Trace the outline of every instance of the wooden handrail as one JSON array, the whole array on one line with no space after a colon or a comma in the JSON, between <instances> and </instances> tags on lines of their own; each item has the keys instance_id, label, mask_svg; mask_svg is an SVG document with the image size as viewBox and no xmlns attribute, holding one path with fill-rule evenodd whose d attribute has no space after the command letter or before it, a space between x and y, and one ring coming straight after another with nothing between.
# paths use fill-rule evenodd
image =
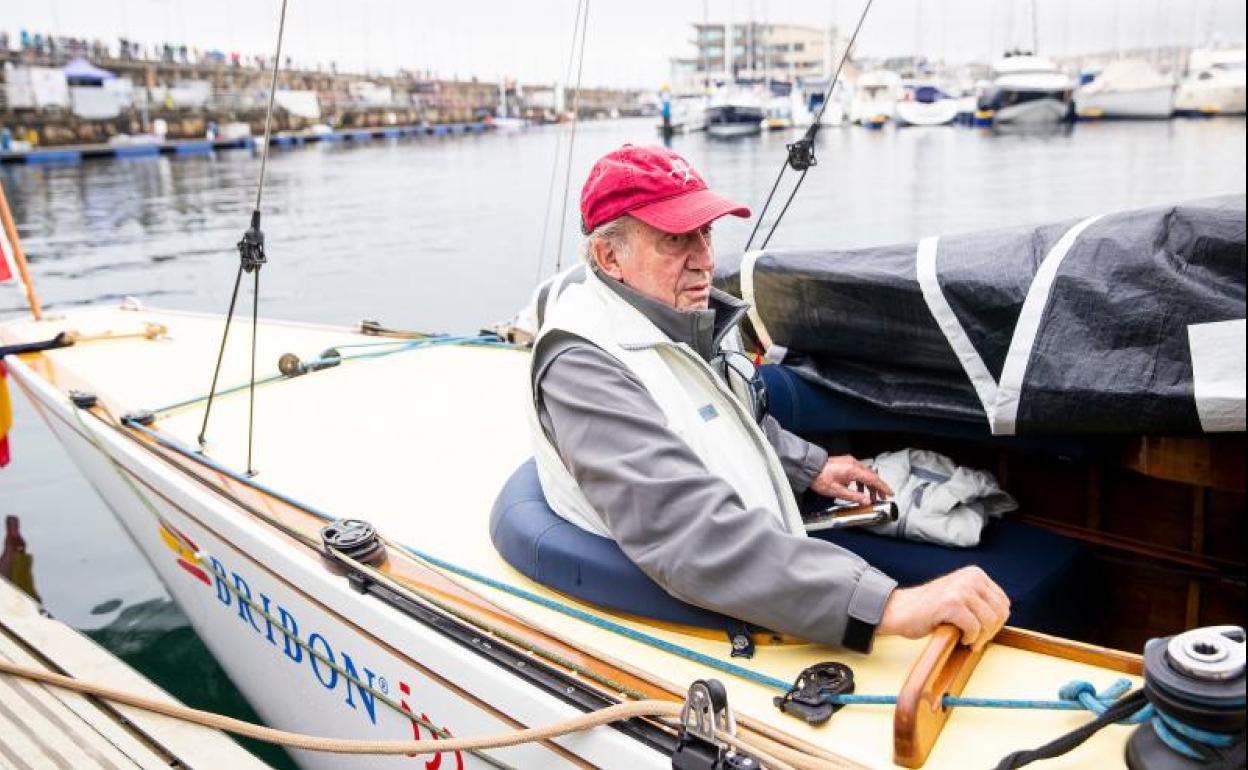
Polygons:
<instances>
[{"instance_id":1,"label":"wooden handrail","mask_svg":"<svg viewBox=\"0 0 1248 770\"><path fill-rule=\"evenodd\" d=\"M960 695L983 654L983 648L977 651L961 643L961 632L952 625L941 625L933 632L927 645L916 660L899 693L894 715L894 763L909 768L919 768L924 764L951 713L943 704L944 695Z\"/></svg>"}]
</instances>

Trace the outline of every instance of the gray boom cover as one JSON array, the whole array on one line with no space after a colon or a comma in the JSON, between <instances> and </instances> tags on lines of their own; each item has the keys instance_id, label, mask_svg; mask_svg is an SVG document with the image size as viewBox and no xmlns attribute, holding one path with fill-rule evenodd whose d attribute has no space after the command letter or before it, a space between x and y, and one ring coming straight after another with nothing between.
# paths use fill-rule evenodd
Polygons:
<instances>
[{"instance_id":1,"label":"gray boom cover","mask_svg":"<svg viewBox=\"0 0 1248 770\"><path fill-rule=\"evenodd\" d=\"M1098 218L942 237L924 242L844 251L766 251L753 260L752 290L743 293L756 307L755 337L775 344L771 351L805 378L833 391L894 412L987 424L997 433L1196 433L1244 430L1245 196L1237 195L1110 214ZM717 275L717 285L743 297L742 269L750 259L726 258Z\"/></svg>"}]
</instances>

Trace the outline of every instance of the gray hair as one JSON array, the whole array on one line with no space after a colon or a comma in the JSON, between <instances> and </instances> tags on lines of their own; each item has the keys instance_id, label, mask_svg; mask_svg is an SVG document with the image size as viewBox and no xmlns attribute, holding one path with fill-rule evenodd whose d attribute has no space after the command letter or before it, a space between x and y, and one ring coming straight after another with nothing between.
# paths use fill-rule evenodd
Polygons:
<instances>
[{"instance_id":1,"label":"gray hair","mask_svg":"<svg viewBox=\"0 0 1248 770\"><path fill-rule=\"evenodd\" d=\"M624 215L600 225L583 238L579 251L582 261L591 267L595 266L593 244L600 239L604 239L618 252L626 256L631 252L631 236L633 229L631 217Z\"/></svg>"}]
</instances>

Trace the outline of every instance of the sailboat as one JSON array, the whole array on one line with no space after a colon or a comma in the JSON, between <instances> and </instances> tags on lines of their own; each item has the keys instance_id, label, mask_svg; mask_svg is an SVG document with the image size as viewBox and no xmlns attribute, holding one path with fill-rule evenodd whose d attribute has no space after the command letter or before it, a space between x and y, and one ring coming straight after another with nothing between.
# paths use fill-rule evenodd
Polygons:
<instances>
[{"instance_id":1,"label":"sailboat","mask_svg":"<svg viewBox=\"0 0 1248 770\"><path fill-rule=\"evenodd\" d=\"M229 345L231 317L148 308L134 300L44 314L25 266L15 226L0 195L0 219L30 302L32 316L0 322L0 351L10 375L126 530L229 676L268 724L291 731L338 738L451 740L542 726L634 702L655 710L571 735L452 748L431 757L337 755L300 748L291 753L303 768L453 767L706 768L714 770L984 766L1087 726L1094 712L1111 710L1098 724L1143 713L1145 694L1123 692L1150 683L1152 722L1103 726L1062 760L1069 767L1164 767L1164 724L1230 725L1243 735L1243 628L1159 629L1147 648L1121 651L1022 628L1007 628L987 647L972 651L948 625L923 639L878 638L870 655L831 649L715 615L662 592L611 542L559 520L545 503L533 466L523 405L530 351L504 333L452 336L390 328L374 320L343 328L262 318L238 322ZM1038 321L1028 285L1044 285L1086 231L1092 256L1139 220L1174 229L1170 248L1243 259L1242 197L1187 209L1122 215L1095 231L1096 219L1012 234L975 234L943 246L935 240L851 253L752 252L719 283L750 301L755 348L783 365L766 366L778 420L805 434L852 417L868 437L890 429L924 436L978 436L1005 461L1019 453L1018 476L1046 466L1027 453L1074 451L996 428L996 409L972 417L993 422L993 437L966 430L966 395L989 386L956 331L947 291L974 334L1012 312L1024 331ZM1190 442L1144 441L1122 459L1142 474L1242 495L1243 396L1218 351L1243 349L1243 320L1191 333L1213 363L1215 388L1196 397L1179 386L1152 415L1171 428L1208 413L1209 431L1232 431L1230 444L1212 444L1197 426ZM1089 585L1076 580L1080 549L1057 531L1017 522L1009 551L915 550L869 533L838 534L906 570L954 559L998 559L1003 569L1025 564L1018 602L1057 624ZM845 380L818 391L809 386L831 371L799 372L803 353L816 362L856 333L857 322L898 333L838 368ZM944 373L926 414L905 403L888 408L849 381L872 372L895 385L922 386L921 373ZM1215 283L1188 279L1168 323L1226 304ZM258 197L251 225L240 244L239 281L264 265ZM1191 564L1204 558L1106 537L1091 542ZM1145 349L1130 338L1121 353L1161 367L1174 351ZM1147 279L1150 250L1123 250ZM786 289L796 277L805 298L796 314ZM936 269L951 253L961 261L939 282ZM842 280L836 270L855 263L872 266ZM990 302L975 302L971 286L989 286ZM1033 414L1023 410L1010 425L1026 431ZM897 309L914 325L887 323ZM1011 392L1002 373L993 390Z\"/></svg>"},{"instance_id":2,"label":"sailboat","mask_svg":"<svg viewBox=\"0 0 1248 770\"><path fill-rule=\"evenodd\" d=\"M1063 684L1076 679L1103 689L1120 678L1137 687L1148 664L1138 655L1012 628L975 656L949 632L923 640L879 639L869 657L751 630L731 645L720 620L662 593L607 542L551 517L537 488L521 401L529 351L492 335L457 337L406 333L369 322L352 329L263 319L256 325L256 387L249 398L250 357L244 345L225 346L211 428L199 444L208 399L203 376L220 343L225 318L148 308L129 301L0 323L0 344L9 345L8 372L136 543L232 680L271 726L325 736L383 738L479 735L550 722L641 697L687 704L691 684L716 679L733 711L736 733L801 767L982 767L1017 749L1038 745L1088 721L1083 711L1045 711L1019 719L967 708L932 707L947 697L1054 700ZM692 733L669 720L634 720L570 739L441 756L447 766L580 767L668 767ZM818 691L810 707L776 708L831 661L852 668L858 693L900 695L896 707L854 704L821 718ZM1136 727L1108 727L1071 755L1072 766L1119 767ZM785 413L781 392L806 399L801 411L819 422L861 408L802 397L786 367L771 367L778 416ZM747 292L758 308L776 307L764 274L783 278L788 256L756 257ZM404 758L347 758L300 750L293 754L303 768L406 766ZM256 460L247 428L250 403L256 415ZM755 328L781 328L775 316L761 317ZM830 343L846 330L833 325L823 335ZM997 255L1004 242L978 240Z\"/></svg>"},{"instance_id":3,"label":"sailboat","mask_svg":"<svg viewBox=\"0 0 1248 770\"><path fill-rule=\"evenodd\" d=\"M518 95L518 86L504 78L499 79L499 101L496 115L488 117L488 122L495 130L504 131L514 131L519 130L527 126L527 121L521 117L512 115L509 108L507 96L509 83L512 84Z\"/></svg>"},{"instance_id":4,"label":"sailboat","mask_svg":"<svg viewBox=\"0 0 1248 770\"><path fill-rule=\"evenodd\" d=\"M1077 89L1074 94L1076 114L1082 118L1168 118L1174 111L1175 80L1160 73L1146 61L1135 59L1125 59L1111 63L1092 82Z\"/></svg>"}]
</instances>

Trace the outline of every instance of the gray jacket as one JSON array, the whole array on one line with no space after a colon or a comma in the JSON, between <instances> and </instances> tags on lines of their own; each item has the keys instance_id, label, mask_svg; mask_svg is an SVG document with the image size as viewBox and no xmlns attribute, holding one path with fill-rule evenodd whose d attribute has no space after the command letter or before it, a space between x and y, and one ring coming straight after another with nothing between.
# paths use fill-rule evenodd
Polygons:
<instances>
[{"instance_id":1,"label":"gray jacket","mask_svg":"<svg viewBox=\"0 0 1248 770\"><path fill-rule=\"evenodd\" d=\"M852 553L823 540L792 535L782 530L770 511L748 509L728 483L710 474L690 447L667 427L660 409L639 380L614 357L579 337L564 334L544 337L536 350L534 373L540 422L589 502L604 515L612 535L630 559L672 595L685 601L762 627L833 646L869 652L885 602L897 583ZM748 305L725 293L713 289L710 310L679 312L599 273L603 281L675 341L685 342L709 360L718 349L724 336L741 322ZM826 461L827 452L785 430L769 415L761 423L796 493L804 492Z\"/></svg>"}]
</instances>

